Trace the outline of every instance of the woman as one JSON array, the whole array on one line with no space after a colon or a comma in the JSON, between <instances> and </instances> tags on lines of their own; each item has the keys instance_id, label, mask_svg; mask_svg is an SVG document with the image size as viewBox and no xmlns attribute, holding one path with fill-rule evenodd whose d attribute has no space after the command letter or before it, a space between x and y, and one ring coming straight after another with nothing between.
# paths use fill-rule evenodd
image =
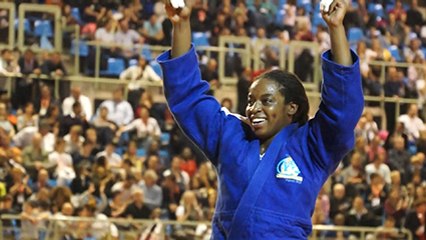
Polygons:
<instances>
[{"instance_id":1,"label":"woman","mask_svg":"<svg viewBox=\"0 0 426 240\"><path fill-rule=\"evenodd\" d=\"M315 117L308 122L308 100L304 89L297 77L292 74L277 70L268 72L260 76L250 87L246 112L247 118L240 118L223 110L215 99L204 94L209 88L208 83L201 81L196 54L190 43L191 32L189 18L190 6L175 10L168 1L165 7L174 27L172 50L159 56L158 60L163 69L165 94L170 108L178 123L190 138L198 145L217 168L220 181L216 212L213 218L213 239L306 239L312 230L311 215L314 209L316 197L326 179L335 169L344 155L354 146L354 129L363 109L363 98L357 54L350 52L342 22L348 7L343 0L336 0L331 4L330 11L321 13L329 28L332 50L323 54L323 71L324 77L322 102Z\"/></svg>"}]
</instances>

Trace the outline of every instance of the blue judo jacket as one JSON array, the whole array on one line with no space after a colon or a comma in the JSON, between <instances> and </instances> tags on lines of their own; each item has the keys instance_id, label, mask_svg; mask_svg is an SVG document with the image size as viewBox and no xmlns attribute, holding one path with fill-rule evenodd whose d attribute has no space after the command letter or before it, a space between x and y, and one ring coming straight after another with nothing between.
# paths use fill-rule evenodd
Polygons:
<instances>
[{"instance_id":1,"label":"blue judo jacket","mask_svg":"<svg viewBox=\"0 0 426 240\"><path fill-rule=\"evenodd\" d=\"M331 51L325 52L322 57L323 62L322 66L323 72L322 100L315 117L302 126L291 124L280 131L274 138L260 161L260 143L249 126L242 122L239 117L223 109L214 97L205 94L209 89L209 84L202 80L194 46L187 53L172 60L170 51L164 53L157 58L163 70L165 95L171 111L177 122L183 130L209 158L217 169L219 181L218 197L213 222L213 239L307 239L312 229L311 216L313 212L317 195L323 184L331 173L333 173L342 157L354 146L354 129L363 111L363 98L358 57L352 52L354 65L348 67L336 64L331 59Z\"/></svg>"}]
</instances>

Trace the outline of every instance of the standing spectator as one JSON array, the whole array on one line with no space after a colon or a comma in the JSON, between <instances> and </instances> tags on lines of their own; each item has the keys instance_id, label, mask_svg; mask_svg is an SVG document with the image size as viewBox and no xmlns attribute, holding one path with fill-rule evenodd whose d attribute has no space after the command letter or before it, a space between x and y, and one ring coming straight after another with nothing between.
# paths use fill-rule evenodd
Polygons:
<instances>
[{"instance_id":1,"label":"standing spectator","mask_svg":"<svg viewBox=\"0 0 426 240\"><path fill-rule=\"evenodd\" d=\"M134 116L134 114L131 106L128 101L123 100L123 90L121 89L117 89L113 91L113 99L111 100L106 100L102 102L98 109L98 116L100 111L101 107L106 107L108 110L108 120L111 121L120 127L128 124L133 120Z\"/></svg>"},{"instance_id":2,"label":"standing spectator","mask_svg":"<svg viewBox=\"0 0 426 240\"><path fill-rule=\"evenodd\" d=\"M86 96L81 94L81 87L77 86L75 86L71 88L71 96L65 98L62 104L62 113L65 117L66 116L72 113L72 107L75 102L80 102L83 114L84 114L86 120L89 121L91 120L93 113L92 102L89 97Z\"/></svg>"},{"instance_id":3,"label":"standing spectator","mask_svg":"<svg viewBox=\"0 0 426 240\"><path fill-rule=\"evenodd\" d=\"M34 79L26 77L16 79L15 84L15 91L14 95L16 100L14 104L15 108L24 106L28 102L33 100L34 95L34 91L33 86L38 87L38 81L34 81ZM29 47L24 53L24 54L18 61L21 73L24 75L34 74L38 75L41 74L41 69L39 68L39 64L37 60L33 51Z\"/></svg>"}]
</instances>

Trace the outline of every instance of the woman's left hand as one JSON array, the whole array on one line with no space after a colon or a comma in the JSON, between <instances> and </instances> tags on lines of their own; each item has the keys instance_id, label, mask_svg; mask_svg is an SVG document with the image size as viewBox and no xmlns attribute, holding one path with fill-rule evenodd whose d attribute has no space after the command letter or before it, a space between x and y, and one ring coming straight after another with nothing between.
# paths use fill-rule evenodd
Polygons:
<instances>
[{"instance_id":1,"label":"woman's left hand","mask_svg":"<svg viewBox=\"0 0 426 240\"><path fill-rule=\"evenodd\" d=\"M342 25L343 24L343 20L345 16L346 12L348 8L348 3L344 0L334 0L331 4L328 10L325 8L321 10L321 13L323 18L329 27L338 27ZM324 1L328 1L326 0L321 0Z\"/></svg>"}]
</instances>

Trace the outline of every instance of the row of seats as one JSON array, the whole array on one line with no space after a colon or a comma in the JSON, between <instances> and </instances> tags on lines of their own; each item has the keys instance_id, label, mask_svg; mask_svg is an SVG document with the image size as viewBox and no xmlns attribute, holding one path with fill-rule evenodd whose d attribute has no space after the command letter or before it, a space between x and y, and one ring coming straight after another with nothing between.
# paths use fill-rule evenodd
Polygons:
<instances>
[{"instance_id":1,"label":"row of seats","mask_svg":"<svg viewBox=\"0 0 426 240\"><path fill-rule=\"evenodd\" d=\"M47 37L52 37L53 35L53 25L52 21L48 20L35 20L34 23L34 29L32 29L31 25L30 20L25 18L24 20L23 18L23 24L24 32L29 35L32 35L40 37L44 36ZM15 19L15 29L18 29L19 25L19 19Z\"/></svg>"}]
</instances>

